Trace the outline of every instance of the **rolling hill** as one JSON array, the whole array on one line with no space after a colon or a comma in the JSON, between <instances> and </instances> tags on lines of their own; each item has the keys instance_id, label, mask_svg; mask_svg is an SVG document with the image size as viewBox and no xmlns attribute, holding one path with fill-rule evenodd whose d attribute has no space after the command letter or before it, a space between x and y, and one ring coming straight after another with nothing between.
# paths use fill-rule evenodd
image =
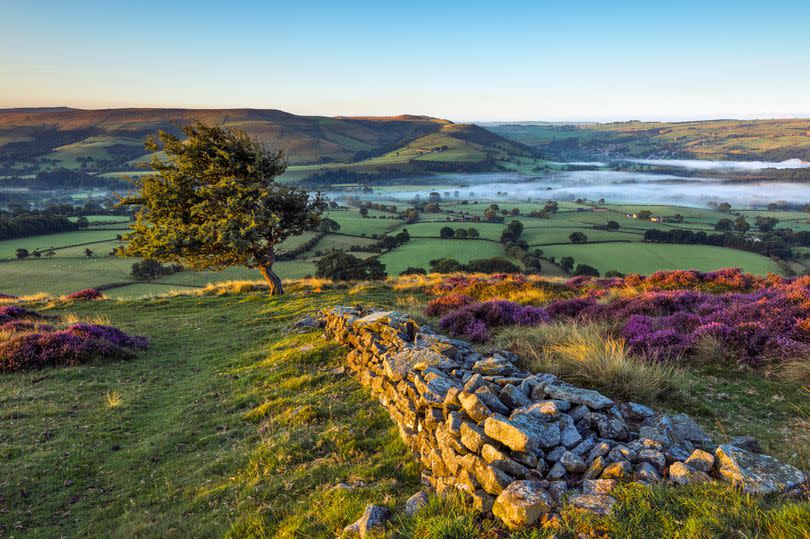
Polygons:
<instances>
[{"instance_id":1,"label":"rolling hill","mask_svg":"<svg viewBox=\"0 0 810 539\"><path fill-rule=\"evenodd\" d=\"M640 122L636 121L601 124L503 124L486 126L495 133L538 149L553 159L573 159L597 156L614 157L673 157L699 159L761 160L778 161L796 158L810 162L810 119L775 119L771 120L719 120L684 122Z\"/></svg>"},{"instance_id":2,"label":"rolling hill","mask_svg":"<svg viewBox=\"0 0 810 539\"><path fill-rule=\"evenodd\" d=\"M179 125L196 120L244 130L270 147L286 149L292 166L308 165L312 171L336 165L358 165L369 170L400 168L413 160L422 163L440 162L445 169L450 162L473 163L485 168L495 160L511 155L530 156L532 149L473 125L458 125L446 120L422 116L368 117L338 117L300 116L277 110L235 109L217 110L167 109L131 109L85 110L66 108L0 110L0 167L6 175L24 175L57 168L78 169L93 173L137 170L139 163L145 160L144 138L160 129L179 134Z\"/></svg>"}]
</instances>

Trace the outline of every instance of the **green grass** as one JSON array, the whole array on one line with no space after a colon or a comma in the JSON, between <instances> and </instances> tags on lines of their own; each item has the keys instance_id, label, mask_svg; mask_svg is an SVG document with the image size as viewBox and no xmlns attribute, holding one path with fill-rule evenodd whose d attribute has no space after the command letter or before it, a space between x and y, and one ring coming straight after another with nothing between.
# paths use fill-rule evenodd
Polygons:
<instances>
[{"instance_id":1,"label":"green grass","mask_svg":"<svg viewBox=\"0 0 810 539\"><path fill-rule=\"evenodd\" d=\"M506 256L502 246L498 243L479 240L412 239L401 247L380 256L380 261L386 265L386 270L389 275L397 275L409 266L429 269L429 261L435 259L446 257L455 259L463 263L467 262L473 259L486 258L497 256Z\"/></svg>"},{"instance_id":2,"label":"green grass","mask_svg":"<svg viewBox=\"0 0 810 539\"><path fill-rule=\"evenodd\" d=\"M631 243L594 243L592 244L552 246L543 248L546 256L554 256L558 259L565 256L572 256L577 264L585 264L593 266L603 273L610 270L614 270L624 273L651 273L658 270L691 269L707 271L728 267L740 267L749 272L758 274L773 273L781 273L779 267L769 258L753 253L719 247L698 245Z\"/></svg>"},{"instance_id":3,"label":"green grass","mask_svg":"<svg viewBox=\"0 0 810 539\"><path fill-rule=\"evenodd\" d=\"M98 361L69 369L53 369L0 376L0 529L9 536L166 537L332 537L360 515L366 503L386 504L396 512L391 531L398 537L508 537L493 519L482 519L455 499L434 500L414 517L401 515L403 501L419 488L419 465L400 440L386 412L352 376L342 372L345 350L323 340L318 331L298 334L288 325L315 308L351 302L381 308L395 305L398 295L383 285L351 292L345 287L306 295L295 290L281 299L254 295L188 296L122 301L75 302L46 312L101 316L128 332L149 335L152 346L130 361ZM580 531L603 530L613 537L712 537L732 528L745 537L797 537L807 526L810 506L748 497L720 485L679 488L652 488L633 485L617 490L618 505L612 518L586 518L574 510L564 510L559 538L574 538ZM809 410L794 385L764 381L756 375L719 368L717 373L696 373L697 387L685 404L703 426L734 434L772 431L765 444L788 458L778 444L791 434L777 427ZM545 537L543 530L513 534L513 538ZM737 400L718 398L718 390L734 392ZM356 484L354 489L333 488L340 483ZM111 408L108 394L121 400Z\"/></svg>"}]
</instances>

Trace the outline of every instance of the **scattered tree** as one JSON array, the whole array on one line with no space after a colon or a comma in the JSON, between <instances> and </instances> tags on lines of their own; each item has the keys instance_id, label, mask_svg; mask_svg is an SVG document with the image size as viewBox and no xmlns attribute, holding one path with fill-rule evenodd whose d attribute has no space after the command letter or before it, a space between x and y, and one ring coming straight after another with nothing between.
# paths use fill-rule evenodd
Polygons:
<instances>
[{"instance_id":1,"label":"scattered tree","mask_svg":"<svg viewBox=\"0 0 810 539\"><path fill-rule=\"evenodd\" d=\"M591 266L583 264L579 264L574 271L573 274L577 276L586 276L599 277L600 275L599 271Z\"/></svg>"},{"instance_id":2,"label":"scattered tree","mask_svg":"<svg viewBox=\"0 0 810 539\"><path fill-rule=\"evenodd\" d=\"M378 280L386 278L385 266L375 257L364 260L347 253L338 252L329 254L323 257L318 261L317 266L316 276L320 278L326 278L339 281L356 280Z\"/></svg>"},{"instance_id":3,"label":"scattered tree","mask_svg":"<svg viewBox=\"0 0 810 539\"><path fill-rule=\"evenodd\" d=\"M423 268L419 267L414 267L410 266L403 271L398 274L402 276L407 275L426 275L427 271Z\"/></svg>"},{"instance_id":4,"label":"scattered tree","mask_svg":"<svg viewBox=\"0 0 810 539\"><path fill-rule=\"evenodd\" d=\"M717 231L730 231L734 229L734 222L729 219L719 219L719 221L715 224L714 229Z\"/></svg>"},{"instance_id":5,"label":"scattered tree","mask_svg":"<svg viewBox=\"0 0 810 539\"><path fill-rule=\"evenodd\" d=\"M574 232L569 235L569 240L573 243L577 244L586 243L588 240L587 236L581 232Z\"/></svg>"},{"instance_id":6,"label":"scattered tree","mask_svg":"<svg viewBox=\"0 0 810 539\"><path fill-rule=\"evenodd\" d=\"M198 123L182 127L186 141L161 130L158 134L166 160L154 156L150 166L156 173L137 178L134 183L139 192L121 200L121 205L140 206L132 231L123 238L128 242L122 254L153 259L162 262L177 262L193 270L220 270L237 265L258 268L270 285L270 294L283 294L282 282L273 270L276 246L286 239L317 226L325 204L319 193L311 197L305 189L277 183L274 179L286 170L286 162L282 151L271 152L242 132ZM146 144L147 151L156 152L162 148L151 137Z\"/></svg>"},{"instance_id":7,"label":"scattered tree","mask_svg":"<svg viewBox=\"0 0 810 539\"><path fill-rule=\"evenodd\" d=\"M441 228L439 234L442 239L450 239L454 237L455 233L455 231L450 227L445 226Z\"/></svg>"}]
</instances>

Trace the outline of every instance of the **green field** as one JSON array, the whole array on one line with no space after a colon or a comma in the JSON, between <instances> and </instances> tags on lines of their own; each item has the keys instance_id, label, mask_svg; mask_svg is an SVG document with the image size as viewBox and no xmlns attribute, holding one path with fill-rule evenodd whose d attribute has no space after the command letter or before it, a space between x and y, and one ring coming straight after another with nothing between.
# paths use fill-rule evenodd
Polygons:
<instances>
[{"instance_id":1,"label":"green field","mask_svg":"<svg viewBox=\"0 0 810 539\"><path fill-rule=\"evenodd\" d=\"M657 151L677 152L697 159L750 159L781 160L792 158L810 159L810 119L778 119L774 120L722 120L683 122L621 122L601 124L563 125L501 125L488 127L494 132L511 139L543 149L546 154L559 157L565 155L599 153L599 149L607 144L621 144L624 148L623 155L645 157Z\"/></svg>"},{"instance_id":2,"label":"green field","mask_svg":"<svg viewBox=\"0 0 810 539\"><path fill-rule=\"evenodd\" d=\"M559 202L560 211L547 219L527 217L528 212L542 209L545 203L498 203L501 209L519 208L520 216L505 215L503 223L446 221L462 211L465 215L482 217L491 202L482 200L477 204L460 204L456 199L441 203L439 213L421 213L417 223L406 224L387 212L369 209L369 217L363 218L356 207L328 211L324 216L337 221L341 227L337 233L330 233L294 260L278 263L277 274L286 279L314 275L319 256L334 250L351 252L355 246L370 246L383 234L395 235L406 228L412 237L411 241L380 257L390 274L395 275L410 266L428 269L430 260L447 257L466 262L472 259L506 255L498 241L506 225L515 218L525 225L521 238L533 249L542 249L545 257L573 256L575 262L594 266L601 272L610 271L647 273L663 269L692 269L709 270L736 265L753 273L782 272L781 268L769 258L754 253L704 245L652 244L642 242L644 231L651 229L684 229L714 232L714 223L743 213L752 225L757 215L780 218L778 226L802 230L810 229L810 214L801 212L754 210L726 213L711 209L658 205L602 204L606 212L575 211L579 209L590 210L591 206L564 201ZM112 297L129 297L204 286L209 283L229 279L256 279L258 273L238 266L221 272L182 272L147 283L135 281L129 274L133 260L108 256L119 243L114 237L127 232L126 221L110 224L98 224L79 231L0 241L0 293L29 294L39 292L68 293L82 288L101 287ZM395 204L400 212L408 206L405 202L384 199L402 189L429 192L434 189L444 192L454 188L401 185L374 189L382 203ZM477 228L481 240L441 240L438 233L443 228ZM683 223L657 223L625 216L646 208L656 215L683 215ZM54 247L54 258L15 260L15 251L19 248L44 251ZM294 249L314 237L315 231L291 238L277 248L280 253ZM810 271L810 260L798 257L786 263L797 273ZM573 232L585 233L588 244L571 245L569 237ZM542 271L549 275L563 275L560 269L545 260ZM92 215L90 221L96 223L123 219L115 216ZM613 231L592 228L615 220L621 228ZM360 258L375 256L375 252L356 252ZM93 258L85 258L85 248L93 250Z\"/></svg>"},{"instance_id":3,"label":"green field","mask_svg":"<svg viewBox=\"0 0 810 539\"><path fill-rule=\"evenodd\" d=\"M759 274L772 273L780 274L781 270L771 259L754 253L704 245L652 244L645 243L604 243L594 244L551 246L544 248L546 256L553 256L558 259L565 256L572 256L577 264L586 264L596 268L602 273L613 270L625 273L651 273L658 270L691 269L707 271L728 267L739 267L748 272Z\"/></svg>"},{"instance_id":4,"label":"green field","mask_svg":"<svg viewBox=\"0 0 810 539\"><path fill-rule=\"evenodd\" d=\"M391 275L396 275L410 266L415 267L429 268L429 260L445 257L452 257L463 263L467 262L473 259L486 258L497 256L505 256L502 246L494 242L478 240L469 240L413 239L397 249L380 256L380 261L386 265L386 271Z\"/></svg>"}]
</instances>

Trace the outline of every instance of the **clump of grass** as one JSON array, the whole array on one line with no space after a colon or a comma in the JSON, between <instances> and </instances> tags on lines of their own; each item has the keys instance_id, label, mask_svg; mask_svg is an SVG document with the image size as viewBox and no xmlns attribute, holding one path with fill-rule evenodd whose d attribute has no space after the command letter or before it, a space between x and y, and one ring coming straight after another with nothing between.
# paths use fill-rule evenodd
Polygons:
<instances>
[{"instance_id":1,"label":"clump of grass","mask_svg":"<svg viewBox=\"0 0 810 539\"><path fill-rule=\"evenodd\" d=\"M497 530L492 519L481 520L460 493L451 493L444 497L430 496L427 504L420 509L417 513L410 517L400 516L394 527L398 537L417 537L427 539L495 538L502 535Z\"/></svg>"},{"instance_id":2,"label":"clump of grass","mask_svg":"<svg viewBox=\"0 0 810 539\"><path fill-rule=\"evenodd\" d=\"M121 405L121 399L119 393L114 390L110 390L105 395L105 401L108 408L115 408Z\"/></svg>"},{"instance_id":3,"label":"clump of grass","mask_svg":"<svg viewBox=\"0 0 810 539\"><path fill-rule=\"evenodd\" d=\"M522 367L532 371L550 372L571 383L592 387L620 399L650 402L676 399L682 395L686 385L685 376L680 370L669 364L657 361L649 361L630 354L623 340L612 337L604 326L598 324L568 323L556 322L529 328L509 328L498 335L496 344L515 352L521 359Z\"/></svg>"},{"instance_id":4,"label":"clump of grass","mask_svg":"<svg viewBox=\"0 0 810 539\"><path fill-rule=\"evenodd\" d=\"M266 292L268 289L268 284L262 281L242 280L237 280L233 281L226 281L207 284L204 288L197 290L195 295L212 296L234 295L255 292Z\"/></svg>"},{"instance_id":5,"label":"clump of grass","mask_svg":"<svg viewBox=\"0 0 810 539\"><path fill-rule=\"evenodd\" d=\"M801 384L810 384L810 358L803 358L790 361L781 366L779 373L780 378L784 380Z\"/></svg>"},{"instance_id":6,"label":"clump of grass","mask_svg":"<svg viewBox=\"0 0 810 539\"><path fill-rule=\"evenodd\" d=\"M728 485L714 483L676 488L664 485L650 487L637 483L626 483L611 493L618 501L609 517L598 517L573 508L567 508L562 511L562 530L572 534L583 533L588 536L621 537L688 537L693 538L726 537L732 529L734 537L791 538L808 538L810 515L810 503L800 502L779 504L762 498L748 495Z\"/></svg>"},{"instance_id":7,"label":"clump of grass","mask_svg":"<svg viewBox=\"0 0 810 539\"><path fill-rule=\"evenodd\" d=\"M395 304L398 309L409 313L410 314L415 315L423 312L427 304L423 298L413 294L409 294L405 295L398 295L395 300Z\"/></svg>"}]
</instances>

